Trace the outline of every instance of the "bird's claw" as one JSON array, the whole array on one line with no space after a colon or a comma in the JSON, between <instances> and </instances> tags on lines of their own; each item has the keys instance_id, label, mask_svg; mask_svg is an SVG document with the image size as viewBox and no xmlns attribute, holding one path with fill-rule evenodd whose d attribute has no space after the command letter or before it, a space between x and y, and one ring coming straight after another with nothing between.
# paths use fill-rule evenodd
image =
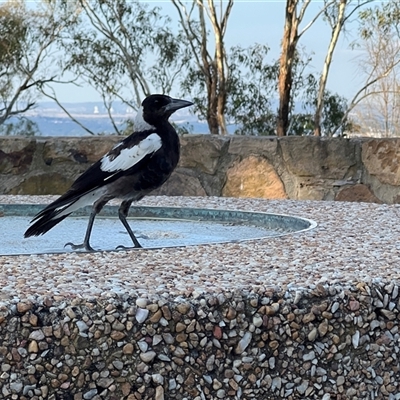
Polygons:
<instances>
[{"instance_id":1,"label":"bird's claw","mask_svg":"<svg viewBox=\"0 0 400 400\"><path fill-rule=\"evenodd\" d=\"M95 250L88 244L83 243L78 245L71 243L73 242L69 242L65 244L64 247L65 248L68 246L70 246L72 250L75 250L84 249L89 252L94 252Z\"/></svg>"},{"instance_id":2,"label":"bird's claw","mask_svg":"<svg viewBox=\"0 0 400 400\"><path fill-rule=\"evenodd\" d=\"M137 246L129 247L122 245L118 245L116 248L116 250L128 250L142 248L142 246L141 245Z\"/></svg>"}]
</instances>

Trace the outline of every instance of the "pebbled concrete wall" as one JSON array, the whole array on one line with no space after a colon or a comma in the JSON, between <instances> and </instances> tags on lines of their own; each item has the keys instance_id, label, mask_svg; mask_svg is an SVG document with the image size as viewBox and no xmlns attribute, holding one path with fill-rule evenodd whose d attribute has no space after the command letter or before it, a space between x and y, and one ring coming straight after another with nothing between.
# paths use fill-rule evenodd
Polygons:
<instances>
[{"instance_id":1,"label":"pebbled concrete wall","mask_svg":"<svg viewBox=\"0 0 400 400\"><path fill-rule=\"evenodd\" d=\"M182 153L179 166L168 182L154 194L200 196L258 197L275 199L284 198L304 200L336 200L399 203L400 171L400 139L358 139L299 137L217 137L209 135L186 135L181 138ZM0 137L0 194L60 194L67 190L74 179L110 149L122 137L111 136L107 137Z\"/></svg>"},{"instance_id":2,"label":"pebbled concrete wall","mask_svg":"<svg viewBox=\"0 0 400 400\"><path fill-rule=\"evenodd\" d=\"M0 311L0 399L74 399L112 400L217 399L397 399L399 391L399 321L397 317L399 309L398 285L359 284L345 289L335 286L317 285L315 290L301 296L273 291L249 294L226 292L195 299L181 299L179 303L162 299L149 301L128 296L90 301L75 299L23 301Z\"/></svg>"}]
</instances>

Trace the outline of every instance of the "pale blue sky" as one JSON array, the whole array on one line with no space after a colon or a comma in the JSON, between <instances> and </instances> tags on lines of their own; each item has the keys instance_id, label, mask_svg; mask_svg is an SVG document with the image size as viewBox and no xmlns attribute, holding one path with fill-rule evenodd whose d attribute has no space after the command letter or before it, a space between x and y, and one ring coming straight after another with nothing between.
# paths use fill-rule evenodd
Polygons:
<instances>
[{"instance_id":1,"label":"pale blue sky","mask_svg":"<svg viewBox=\"0 0 400 400\"><path fill-rule=\"evenodd\" d=\"M236 0L229 20L226 38L226 44L228 48L234 45L240 45L246 47L256 42L267 44L270 48L271 61L279 58L280 46L284 23L285 0ZM357 68L354 60L358 53L349 49L349 44L357 38L356 31L356 25L354 21L348 28L346 36L341 36L334 55L328 82L328 88L350 99L361 86L361 81L357 74ZM314 53L311 65L315 73L321 71L330 36L330 28L321 18L308 30L300 40L300 45L305 46L307 53ZM89 87L80 88L64 86L57 89L57 93L61 101L65 102L90 101L100 101L98 94ZM176 19L176 11L169 0L163 1L146 1L150 4L160 6L171 18ZM313 0L307 10L303 25L308 23L323 5L323 1Z\"/></svg>"}]
</instances>

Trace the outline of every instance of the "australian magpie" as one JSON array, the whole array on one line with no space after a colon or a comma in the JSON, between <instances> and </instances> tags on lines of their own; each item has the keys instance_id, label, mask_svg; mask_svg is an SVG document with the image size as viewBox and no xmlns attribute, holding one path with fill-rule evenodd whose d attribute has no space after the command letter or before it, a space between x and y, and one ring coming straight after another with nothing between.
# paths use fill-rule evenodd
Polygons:
<instances>
[{"instance_id":1,"label":"australian magpie","mask_svg":"<svg viewBox=\"0 0 400 400\"><path fill-rule=\"evenodd\" d=\"M153 190L161 186L169 177L179 162L180 148L179 138L174 128L167 120L176 110L193 105L189 101L174 99L168 96L156 94L147 97L142 103L142 108L138 113L134 122L135 132L113 147L110 151L78 177L67 192L36 215L25 233L25 237L42 235L51 229L74 211L87 205L93 205L83 243L78 245L67 243L74 250L83 248L89 251L93 251L89 241L95 217L109 200L119 198L122 202L119 208L119 218L133 241L134 247L141 247L126 219L130 207L133 201L138 201Z\"/></svg>"}]
</instances>

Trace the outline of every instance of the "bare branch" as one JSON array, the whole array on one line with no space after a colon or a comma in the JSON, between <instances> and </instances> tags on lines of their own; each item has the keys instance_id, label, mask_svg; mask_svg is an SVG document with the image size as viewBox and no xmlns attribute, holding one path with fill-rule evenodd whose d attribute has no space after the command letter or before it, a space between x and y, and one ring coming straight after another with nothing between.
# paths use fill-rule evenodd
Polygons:
<instances>
[{"instance_id":1,"label":"bare branch","mask_svg":"<svg viewBox=\"0 0 400 400\"><path fill-rule=\"evenodd\" d=\"M19 51L12 64L6 66L6 69L2 75L5 80L8 87L7 91L1 93L2 99L4 106L1 111L0 123L4 123L9 117L24 113L33 107L36 102L32 99L36 90L40 91L40 88L46 83L59 81L56 74L49 77L51 70L47 70L45 74L43 69L49 66L55 53L54 48L56 42L60 37L62 32L74 16L67 13L62 15L62 18L57 18L51 3L46 4L43 9L28 10L24 8L24 2L9 3L0 6L6 18L13 18L20 24L20 28L18 40L19 46ZM22 108L17 105L21 98L25 98L26 105ZM15 31L11 34L17 34Z\"/></svg>"},{"instance_id":2,"label":"bare branch","mask_svg":"<svg viewBox=\"0 0 400 400\"><path fill-rule=\"evenodd\" d=\"M0 125L4 124L4 122L8 119L13 116L16 116L22 114L31 109L35 106L36 102L28 102L23 108L19 108L13 109L10 111L8 107L3 107L5 108L0 109L0 112L6 111L5 112L4 114L0 116Z\"/></svg>"},{"instance_id":3,"label":"bare branch","mask_svg":"<svg viewBox=\"0 0 400 400\"><path fill-rule=\"evenodd\" d=\"M228 19L230 15L234 3L233 0L229 0L228 4L227 4L225 12L222 16L221 21L221 32L223 36L225 35L227 26ZM222 9L221 12L222 14Z\"/></svg>"},{"instance_id":4,"label":"bare branch","mask_svg":"<svg viewBox=\"0 0 400 400\"><path fill-rule=\"evenodd\" d=\"M298 39L299 38L314 24L330 5L332 5L335 1L336 0L332 0L321 9L309 22L302 30L298 35ZM304 16L306 9L309 4L311 0L306 0L303 5L300 13L298 18L298 22L299 24L302 20Z\"/></svg>"},{"instance_id":5,"label":"bare branch","mask_svg":"<svg viewBox=\"0 0 400 400\"><path fill-rule=\"evenodd\" d=\"M114 118L112 115L112 102L108 100L107 102L104 92L103 94L102 92L103 103L107 111L107 113L115 131L119 136L121 134L119 129L118 128Z\"/></svg>"},{"instance_id":6,"label":"bare branch","mask_svg":"<svg viewBox=\"0 0 400 400\"><path fill-rule=\"evenodd\" d=\"M48 86L48 87L52 92L52 94L49 93L45 91L44 87L41 87L40 92L45 96L51 99L56 102L56 103L65 113L69 118L87 132L91 135L96 135L95 133L85 126L70 113L60 102L55 94L54 89Z\"/></svg>"},{"instance_id":7,"label":"bare branch","mask_svg":"<svg viewBox=\"0 0 400 400\"><path fill-rule=\"evenodd\" d=\"M393 68L400 64L400 58L393 66L388 69L382 74L373 79L365 84L361 89L359 89L353 97L342 119L342 123L347 119L351 111L359 104L364 100L369 97L373 96L375 94L387 92L388 91L375 91L367 92L367 89L375 84L389 75ZM335 133L339 127L333 132ZM398 93L396 90L394 93ZM361 95L364 91L364 93L361 97Z\"/></svg>"},{"instance_id":8,"label":"bare branch","mask_svg":"<svg viewBox=\"0 0 400 400\"><path fill-rule=\"evenodd\" d=\"M99 33L104 35L116 45L123 55L121 59L129 74L131 82L135 82L139 85L145 96L149 95L151 91L145 78L141 70L135 62L135 58L128 52L128 49L115 34L115 30L110 25L106 14L102 6L100 6L103 15L102 19L89 4L91 3L85 3L84 8L93 26ZM118 17L118 24L122 32L124 32L131 45L129 50L134 51L132 44L129 39L131 35L129 34L119 15ZM141 97L136 89L138 105L141 101ZM102 21L107 21L106 23Z\"/></svg>"},{"instance_id":9,"label":"bare branch","mask_svg":"<svg viewBox=\"0 0 400 400\"><path fill-rule=\"evenodd\" d=\"M396 18L392 17L396 14L390 6L396 6L393 2L374 7L362 18L361 39L358 43L360 48L364 50L363 55L358 58L360 73L366 76L364 85L356 92L351 101L345 117L357 107L365 113L369 111L369 116L374 115L374 121L369 120L368 124L372 123L378 126L384 126L385 135L392 134L394 126L400 127L398 104L399 90L398 80L400 61L400 45ZM362 125L367 120L365 115L360 120ZM364 36L365 31L370 33Z\"/></svg>"},{"instance_id":10,"label":"bare branch","mask_svg":"<svg viewBox=\"0 0 400 400\"><path fill-rule=\"evenodd\" d=\"M366 0L364 1L360 3L360 2L353 8L349 14L348 13L344 19L344 23L345 22L350 19L353 14L365 5L369 3L371 3L375 1L376 0Z\"/></svg>"},{"instance_id":11,"label":"bare branch","mask_svg":"<svg viewBox=\"0 0 400 400\"><path fill-rule=\"evenodd\" d=\"M202 43L201 40L195 32L194 32L191 21L191 15L193 11L193 7L195 6L195 2L192 3L192 7L190 12L188 13L186 8L184 4L183 4L181 0L171 0L173 4L177 10L179 17L180 22L186 36L189 40L188 41L193 57L194 57L199 68L202 68L202 63L197 51L196 42L200 47Z\"/></svg>"}]
</instances>

